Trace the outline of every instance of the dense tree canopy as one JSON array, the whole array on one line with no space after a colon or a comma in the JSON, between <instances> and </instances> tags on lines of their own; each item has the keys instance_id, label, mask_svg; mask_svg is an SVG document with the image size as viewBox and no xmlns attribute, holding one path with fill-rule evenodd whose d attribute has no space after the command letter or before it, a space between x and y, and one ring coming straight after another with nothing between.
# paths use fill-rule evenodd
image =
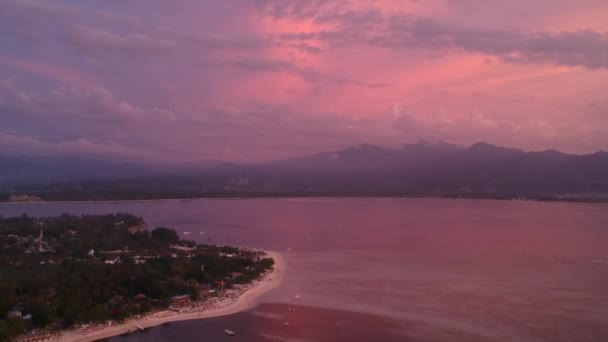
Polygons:
<instances>
[{"instance_id":1,"label":"dense tree canopy","mask_svg":"<svg viewBox=\"0 0 608 342\"><path fill-rule=\"evenodd\" d=\"M161 243L166 244L174 244L180 241L180 239L176 231L175 230L163 227L158 227L151 232L151 237L155 240Z\"/></svg>"},{"instance_id":2,"label":"dense tree canopy","mask_svg":"<svg viewBox=\"0 0 608 342\"><path fill-rule=\"evenodd\" d=\"M74 216L65 214L57 217L38 219L26 215L12 218L0 218L0 311L0 342L33 327L66 327L76 323L120 319L168 305L172 296L186 294L197 300L201 288L215 287L220 280L228 286L253 280L272 267L273 260L260 258L260 253L224 246L199 245L191 241L180 240L176 231L168 228L156 228L149 234L142 219L128 214ZM41 228L44 233L43 241L38 241ZM231 276L236 272L238 277Z\"/></svg>"}]
</instances>

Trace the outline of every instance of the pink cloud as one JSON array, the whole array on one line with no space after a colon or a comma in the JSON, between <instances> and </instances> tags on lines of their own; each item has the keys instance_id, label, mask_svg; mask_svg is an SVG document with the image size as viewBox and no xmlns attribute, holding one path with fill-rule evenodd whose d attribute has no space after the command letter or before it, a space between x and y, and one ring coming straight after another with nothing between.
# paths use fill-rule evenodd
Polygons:
<instances>
[{"instance_id":1,"label":"pink cloud","mask_svg":"<svg viewBox=\"0 0 608 342\"><path fill-rule=\"evenodd\" d=\"M45 142L85 140L138 151L145 148L163 155L175 150L175 158L196 159L268 160L367 143L396 146L423 138L469 143L481 140L528 149L560 148L582 153L608 146L604 88L608 78L608 28L602 20L605 8L599 0L568 1L556 0L493 2L482 0L377 1L331 0L247 0L236 5L220 1L197 2L193 0L157 7L151 2L116 2L89 6L30 0L0 3L0 19L6 19L0 36L8 42L0 59L0 66L16 81L0 89L1 114L14 132ZM65 119L65 128L50 120L34 120L32 112ZM15 26L8 16L33 25ZM17 117L15 108L31 116ZM23 39L28 31L36 40Z\"/></svg>"}]
</instances>

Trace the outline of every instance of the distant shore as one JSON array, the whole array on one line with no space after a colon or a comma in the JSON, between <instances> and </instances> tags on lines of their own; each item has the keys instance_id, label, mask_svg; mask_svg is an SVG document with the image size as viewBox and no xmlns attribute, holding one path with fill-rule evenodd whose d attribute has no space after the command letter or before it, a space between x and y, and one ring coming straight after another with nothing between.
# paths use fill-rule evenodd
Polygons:
<instances>
[{"instance_id":1,"label":"distant shore","mask_svg":"<svg viewBox=\"0 0 608 342\"><path fill-rule=\"evenodd\" d=\"M222 298L214 303L210 308L202 306L178 309L177 311L167 310L155 313L139 318L129 319L122 323L116 323L105 327L100 325L89 328L80 328L63 332L56 340L60 342L89 342L133 332L142 329L158 326L166 323L179 321L200 319L228 315L249 309L257 298L279 285L282 280L285 268L285 263L281 254L273 251L266 251L267 255L275 261L272 271L250 284L240 293L227 297Z\"/></svg>"},{"instance_id":2,"label":"distant shore","mask_svg":"<svg viewBox=\"0 0 608 342\"><path fill-rule=\"evenodd\" d=\"M396 195L353 195L349 196L343 195L305 195L299 196L295 195L291 196L259 195L244 196L230 195L224 196L193 197L177 198L172 198L124 199L77 200L48 200L26 201L0 201L0 205L5 204L9 205L62 203L66 204L77 203L112 203L135 202L177 201L214 200L264 199L288 199L311 198L393 198L416 199L442 199L465 200L513 201L518 202L530 201L533 202L579 203L595 203L597 204L608 203L608 197L588 197L584 196L576 197L562 197L544 196L524 198L522 197L508 197L498 196L494 197L456 196L418 196Z\"/></svg>"}]
</instances>

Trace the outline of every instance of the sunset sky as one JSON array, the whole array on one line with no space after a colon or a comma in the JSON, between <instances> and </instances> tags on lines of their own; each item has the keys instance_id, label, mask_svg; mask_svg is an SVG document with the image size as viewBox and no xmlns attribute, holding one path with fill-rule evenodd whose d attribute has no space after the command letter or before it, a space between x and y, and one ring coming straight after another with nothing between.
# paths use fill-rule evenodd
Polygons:
<instances>
[{"instance_id":1,"label":"sunset sky","mask_svg":"<svg viewBox=\"0 0 608 342\"><path fill-rule=\"evenodd\" d=\"M480 141L532 150L556 149L580 154L608 148L608 5L606 0L155 0L54 1L46 0L0 0L0 152L36 155L83 155L127 160L224 161L255 162L303 155L366 143L395 147L420 140L441 140L464 145Z\"/></svg>"}]
</instances>

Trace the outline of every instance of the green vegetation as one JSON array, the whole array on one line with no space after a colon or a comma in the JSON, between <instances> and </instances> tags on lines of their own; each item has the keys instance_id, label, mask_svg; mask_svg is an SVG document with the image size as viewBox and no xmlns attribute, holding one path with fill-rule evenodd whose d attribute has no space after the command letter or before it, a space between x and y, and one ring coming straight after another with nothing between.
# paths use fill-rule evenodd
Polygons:
<instances>
[{"instance_id":1,"label":"green vegetation","mask_svg":"<svg viewBox=\"0 0 608 342\"><path fill-rule=\"evenodd\" d=\"M263 253L238 249L234 247L203 245L190 241L181 240L174 230L167 228L157 228L149 232L141 218L126 214L95 216L76 216L64 214L58 217L38 219L25 215L12 218L0 218L0 342L35 328L60 329L79 323L121 320L130 316L169 306L174 296L186 295L195 300L211 292L254 280L273 266L273 259L263 257Z\"/></svg>"}]
</instances>

